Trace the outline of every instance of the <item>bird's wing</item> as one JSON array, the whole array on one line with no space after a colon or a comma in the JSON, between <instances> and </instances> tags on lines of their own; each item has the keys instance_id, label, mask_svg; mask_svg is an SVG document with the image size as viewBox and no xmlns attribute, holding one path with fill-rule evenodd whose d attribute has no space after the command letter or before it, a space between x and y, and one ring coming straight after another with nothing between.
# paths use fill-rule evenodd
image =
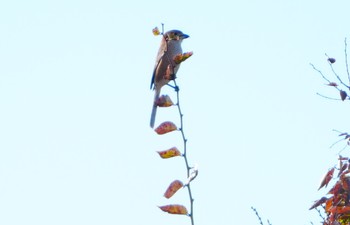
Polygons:
<instances>
[{"instance_id":1,"label":"bird's wing","mask_svg":"<svg viewBox=\"0 0 350 225\"><path fill-rule=\"evenodd\" d=\"M166 50L167 47L166 44L163 43L162 42L158 52L153 73L151 81L150 89L152 89L154 86L156 72L158 69L164 57Z\"/></svg>"}]
</instances>

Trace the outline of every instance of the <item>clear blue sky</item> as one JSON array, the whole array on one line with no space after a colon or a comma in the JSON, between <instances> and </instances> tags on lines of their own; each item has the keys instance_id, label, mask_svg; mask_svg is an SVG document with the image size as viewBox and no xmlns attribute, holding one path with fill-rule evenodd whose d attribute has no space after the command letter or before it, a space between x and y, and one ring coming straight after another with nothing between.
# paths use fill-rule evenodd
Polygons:
<instances>
[{"instance_id":1,"label":"clear blue sky","mask_svg":"<svg viewBox=\"0 0 350 225\"><path fill-rule=\"evenodd\" d=\"M307 210L313 202L325 192L317 192L318 185L327 169L336 163L337 153L346 143L337 144L332 150L328 147L338 139L332 129L347 131L348 103L327 100L316 95L316 91L331 96L337 96L310 66L310 61L325 72L329 72L324 52L336 58L335 68L344 73L344 38L349 37L350 5L348 0L330 1L276 1L219 1L208 3L201 1L39 1L1 1L0 9L0 225L151 224L190 224L187 217L167 215L155 206L172 203L188 204L187 194L184 190L168 201L161 196L171 180L186 178L182 159L161 160L155 152L174 146L181 146L179 132L159 137L148 127L153 95L149 87L155 58L161 37L152 36L151 29L165 22L165 29L179 29L192 36L183 43L183 51L193 51L194 55L182 65L176 82L180 85L190 163L199 163L199 175L192 185L195 202L195 219L197 225L216 224L260 224L250 207L256 207L264 220L268 219L275 225L317 224L320 219L316 212ZM156 125L164 120L177 120L175 108L159 109ZM173 95L171 88L165 88L163 92Z\"/></svg>"}]
</instances>

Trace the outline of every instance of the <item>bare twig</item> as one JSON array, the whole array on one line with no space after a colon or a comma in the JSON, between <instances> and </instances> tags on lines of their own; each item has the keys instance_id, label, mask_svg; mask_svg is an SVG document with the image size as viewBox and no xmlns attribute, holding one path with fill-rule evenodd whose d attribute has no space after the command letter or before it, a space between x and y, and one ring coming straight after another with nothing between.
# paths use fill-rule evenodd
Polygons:
<instances>
[{"instance_id":1,"label":"bare twig","mask_svg":"<svg viewBox=\"0 0 350 225\"><path fill-rule=\"evenodd\" d=\"M328 82L329 84L332 83L329 79L325 77L323 73L319 70L311 63L310 64L313 68L313 69L319 73L322 77L322 78ZM332 86L335 88L340 91L340 89L336 86Z\"/></svg>"},{"instance_id":2,"label":"bare twig","mask_svg":"<svg viewBox=\"0 0 350 225\"><path fill-rule=\"evenodd\" d=\"M340 83L342 84L349 89L350 87L346 84L344 83L340 77L335 71L333 67L333 64L329 62L330 67L333 73ZM330 58L326 53L325 55L329 58Z\"/></svg>"},{"instance_id":3,"label":"bare twig","mask_svg":"<svg viewBox=\"0 0 350 225\"><path fill-rule=\"evenodd\" d=\"M259 215L258 210L257 212L256 208L252 207L251 208L255 213L258 218L259 221L261 225L264 225L260 216Z\"/></svg>"},{"instance_id":4,"label":"bare twig","mask_svg":"<svg viewBox=\"0 0 350 225\"><path fill-rule=\"evenodd\" d=\"M333 98L323 95L319 93L315 93L318 95L324 98L326 98L332 100L340 100L342 99Z\"/></svg>"},{"instance_id":5,"label":"bare twig","mask_svg":"<svg viewBox=\"0 0 350 225\"><path fill-rule=\"evenodd\" d=\"M345 58L346 70L348 76L348 80L350 84L350 76L348 62L347 47L347 39L346 37L344 41L345 45L345 51L344 49L345 54Z\"/></svg>"}]
</instances>

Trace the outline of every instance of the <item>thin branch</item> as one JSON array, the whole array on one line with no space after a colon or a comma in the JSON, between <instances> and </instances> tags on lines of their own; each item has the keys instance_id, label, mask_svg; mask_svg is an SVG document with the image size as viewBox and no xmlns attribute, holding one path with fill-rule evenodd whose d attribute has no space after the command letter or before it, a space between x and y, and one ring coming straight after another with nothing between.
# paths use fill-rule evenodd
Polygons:
<instances>
[{"instance_id":1,"label":"thin branch","mask_svg":"<svg viewBox=\"0 0 350 225\"><path fill-rule=\"evenodd\" d=\"M319 209L317 208L315 208L321 218L322 218L323 222L327 221L326 220Z\"/></svg>"},{"instance_id":2,"label":"thin branch","mask_svg":"<svg viewBox=\"0 0 350 225\"><path fill-rule=\"evenodd\" d=\"M333 64L329 62L330 67L333 73L340 83L342 84L349 89L350 87L344 83L340 77L335 71L333 67ZM329 57L326 53L325 55L329 58Z\"/></svg>"},{"instance_id":3,"label":"thin branch","mask_svg":"<svg viewBox=\"0 0 350 225\"><path fill-rule=\"evenodd\" d=\"M261 225L264 225L260 216L259 215L257 210L255 209L257 208L252 207L251 208L255 213L258 218L259 221Z\"/></svg>"},{"instance_id":4,"label":"thin branch","mask_svg":"<svg viewBox=\"0 0 350 225\"><path fill-rule=\"evenodd\" d=\"M176 106L177 106L180 118L180 127L179 129L181 133L183 141L183 157L185 162L187 173L187 177L190 177L190 172L191 168L189 165L187 155L187 140L185 136L183 125L183 116L180 104L179 88L177 85L175 80L172 81L174 81L175 89L177 97L177 101ZM193 206L194 198L193 200L192 193L190 183L189 181L188 183L186 186L187 186L190 202L190 213L189 215L191 219L191 225L194 225Z\"/></svg>"},{"instance_id":5,"label":"thin branch","mask_svg":"<svg viewBox=\"0 0 350 225\"><path fill-rule=\"evenodd\" d=\"M345 51L344 49L345 54L345 58L346 70L348 76L349 84L350 82L350 76L348 62L347 47L347 39L346 37L344 41L345 45Z\"/></svg>"},{"instance_id":6,"label":"thin branch","mask_svg":"<svg viewBox=\"0 0 350 225\"><path fill-rule=\"evenodd\" d=\"M319 93L315 93L318 95L324 98L326 98L332 100L340 100L342 99L333 98L323 95Z\"/></svg>"},{"instance_id":7,"label":"thin branch","mask_svg":"<svg viewBox=\"0 0 350 225\"><path fill-rule=\"evenodd\" d=\"M328 82L328 83L332 83L330 80L325 77L323 73L319 70L311 63L310 64L313 68L313 69L319 73L322 77L322 78ZM340 91L340 89L336 86L332 86L334 87L338 90Z\"/></svg>"}]
</instances>

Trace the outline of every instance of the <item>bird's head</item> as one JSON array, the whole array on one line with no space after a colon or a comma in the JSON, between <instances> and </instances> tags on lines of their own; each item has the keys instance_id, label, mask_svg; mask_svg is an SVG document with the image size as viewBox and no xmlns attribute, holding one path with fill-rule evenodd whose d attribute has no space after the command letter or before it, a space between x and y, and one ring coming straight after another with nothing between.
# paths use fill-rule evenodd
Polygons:
<instances>
[{"instance_id":1,"label":"bird's head","mask_svg":"<svg viewBox=\"0 0 350 225\"><path fill-rule=\"evenodd\" d=\"M169 30L171 31L167 31L164 35L164 36L167 41L169 40L173 40L182 41L182 40L187 38L190 36L186 34L185 34L182 32L178 30Z\"/></svg>"}]
</instances>

